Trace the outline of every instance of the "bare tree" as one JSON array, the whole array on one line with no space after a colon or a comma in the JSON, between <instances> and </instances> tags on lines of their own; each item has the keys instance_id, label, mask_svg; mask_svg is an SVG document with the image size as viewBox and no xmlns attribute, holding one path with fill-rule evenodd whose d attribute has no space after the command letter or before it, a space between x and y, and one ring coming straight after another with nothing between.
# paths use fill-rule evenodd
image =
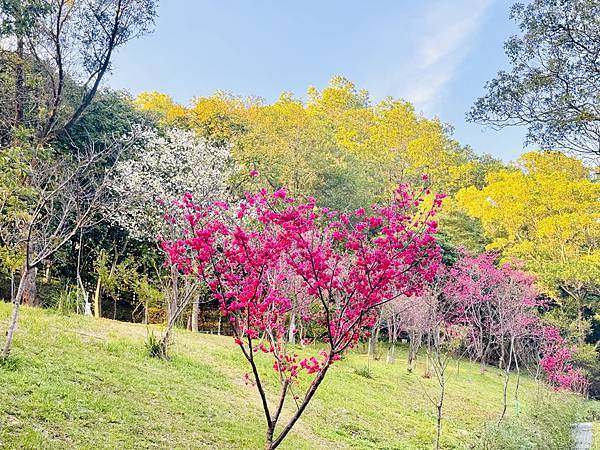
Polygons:
<instances>
[{"instance_id":1,"label":"bare tree","mask_svg":"<svg viewBox=\"0 0 600 450\"><path fill-rule=\"evenodd\" d=\"M429 288L427 293L422 297L422 301L426 308L426 319L421 322L425 329L423 331L428 334L427 358L438 385L438 390L435 396L431 396L425 389L426 395L436 408L436 426L435 449L440 449L441 430L447 381L447 367L466 336L464 327L458 326L452 322L453 311L454 305L446 300L443 295L443 286L438 278Z\"/></svg>"},{"instance_id":2,"label":"bare tree","mask_svg":"<svg viewBox=\"0 0 600 450\"><path fill-rule=\"evenodd\" d=\"M164 359L169 357L168 349L172 341L172 331L184 311L192 304L192 313L197 315L199 307L201 291L203 284L200 279L192 274L186 274L174 265L169 266L168 271L154 263L154 267L166 304L166 312L167 318L165 331L158 343L159 344L157 356ZM160 236L169 236L171 240L181 239L187 233L177 220L162 220ZM162 202L165 209L165 217L181 217L182 210L172 203ZM163 252L162 248L158 245L159 252Z\"/></svg>"},{"instance_id":3,"label":"bare tree","mask_svg":"<svg viewBox=\"0 0 600 450\"><path fill-rule=\"evenodd\" d=\"M199 305L200 300L199 295L201 284L198 278L183 274L174 266L170 267L167 275L161 274L161 270L155 266L157 277L159 281L167 303L167 322L165 331L159 341L158 357L165 359L169 357L168 349L172 341L172 331L185 309L192 303Z\"/></svg>"},{"instance_id":4,"label":"bare tree","mask_svg":"<svg viewBox=\"0 0 600 450\"><path fill-rule=\"evenodd\" d=\"M408 334L409 338L408 367L409 373L413 370L416 359L416 354L421 344L422 328L419 321L423 315L419 311L423 309L422 304L419 298L413 297L400 296L400 297L382 306L381 313L382 319L385 323L388 335L388 346L387 363L392 365L395 361L395 349L398 338L404 333Z\"/></svg>"},{"instance_id":5,"label":"bare tree","mask_svg":"<svg viewBox=\"0 0 600 450\"><path fill-rule=\"evenodd\" d=\"M21 270L18 288L13 301L14 307L1 357L7 358L11 350L13 337L17 324L20 304L25 300L35 303L34 290L34 281L38 268L49 259L81 230L94 224L101 209L109 206L108 175L125 148L129 147L136 138L133 134L126 138L115 140L113 144L98 149L91 141L85 148L78 149L67 155L48 154L48 150L33 149L29 154L23 154L22 159L28 162L26 183L31 187L33 196L25 213L20 232L14 234L16 240L13 245L22 249L25 261Z\"/></svg>"}]
</instances>

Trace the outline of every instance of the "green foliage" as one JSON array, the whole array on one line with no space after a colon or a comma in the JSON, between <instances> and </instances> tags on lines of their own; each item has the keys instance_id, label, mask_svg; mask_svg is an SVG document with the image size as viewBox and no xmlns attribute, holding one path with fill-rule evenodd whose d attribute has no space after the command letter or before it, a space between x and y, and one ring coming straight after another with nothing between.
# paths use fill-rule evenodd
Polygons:
<instances>
[{"instance_id":1,"label":"green foliage","mask_svg":"<svg viewBox=\"0 0 600 450\"><path fill-rule=\"evenodd\" d=\"M548 149L564 148L596 158L600 155L598 144L598 127L600 99L598 95L597 82L600 72L597 61L600 50L600 3L596 0L534 0L515 4L511 11L511 16L519 26L519 34L509 38L504 47L512 66L511 71L500 71L495 78L486 84L487 94L476 102L469 115L470 120L502 128L509 125L526 125L528 129L528 143L535 142Z\"/></svg>"},{"instance_id":2,"label":"green foliage","mask_svg":"<svg viewBox=\"0 0 600 450\"><path fill-rule=\"evenodd\" d=\"M577 159L569 157L559 152L530 152L523 155L513 167L490 173L486 176L486 185L479 189L473 186L460 190L456 196L458 205L466 210L471 217L480 220L484 231L491 241L486 248L501 253L505 261L514 258L524 260L527 269L536 275L540 287L570 314L572 320L577 320L575 331L581 343L586 335L584 313L587 307L597 312L598 303L596 293L600 292L600 207L598 201L600 197L600 184L594 180L590 169Z\"/></svg>"},{"instance_id":3,"label":"green foliage","mask_svg":"<svg viewBox=\"0 0 600 450\"><path fill-rule=\"evenodd\" d=\"M35 194L26 181L28 165L26 161L33 156L28 149L17 147L2 148L0 155L0 271L17 271L23 266L24 260L23 248L16 244L22 232L22 228L29 218L29 206L35 199Z\"/></svg>"},{"instance_id":4,"label":"green foliage","mask_svg":"<svg viewBox=\"0 0 600 450\"><path fill-rule=\"evenodd\" d=\"M44 0L0 0L0 7L0 36L4 36L13 34L22 36L27 34L33 29L42 14L48 11L50 6L48 2Z\"/></svg>"},{"instance_id":5,"label":"green foliage","mask_svg":"<svg viewBox=\"0 0 600 450\"><path fill-rule=\"evenodd\" d=\"M163 349L162 347L160 338L156 336L153 330L149 330L145 341L144 345L149 356L155 358L162 358L163 353Z\"/></svg>"},{"instance_id":6,"label":"green foliage","mask_svg":"<svg viewBox=\"0 0 600 450\"><path fill-rule=\"evenodd\" d=\"M368 366L365 366L361 367L355 368L354 373L355 373L360 376L369 379L373 379L373 374L369 367Z\"/></svg>"},{"instance_id":7,"label":"green foliage","mask_svg":"<svg viewBox=\"0 0 600 450\"><path fill-rule=\"evenodd\" d=\"M7 357L0 356L0 370L9 371L15 371L20 368L22 363L21 359L13 355L10 355Z\"/></svg>"},{"instance_id":8,"label":"green foliage","mask_svg":"<svg viewBox=\"0 0 600 450\"><path fill-rule=\"evenodd\" d=\"M81 149L93 145L97 147L113 144L115 140L130 133L136 124L153 125L152 117L136 109L132 98L126 92L118 91L104 90L97 93L93 101L76 123L70 127L68 133L59 135L54 145L66 151Z\"/></svg>"},{"instance_id":9,"label":"green foliage","mask_svg":"<svg viewBox=\"0 0 600 450\"><path fill-rule=\"evenodd\" d=\"M104 291L110 296L114 298L118 297L119 293L134 288L137 284L139 278L136 265L132 259L128 257L121 261L111 261L112 257L106 250L101 249L94 263L94 270L101 280Z\"/></svg>"},{"instance_id":10,"label":"green foliage","mask_svg":"<svg viewBox=\"0 0 600 450\"><path fill-rule=\"evenodd\" d=\"M134 290L138 297L139 303L145 305L149 308L157 308L163 305L164 301L164 292L158 287L145 275L140 275L134 283Z\"/></svg>"},{"instance_id":11,"label":"green foliage","mask_svg":"<svg viewBox=\"0 0 600 450\"><path fill-rule=\"evenodd\" d=\"M600 397L600 354L598 351L598 342L594 345L587 344L578 346L573 358L574 364L584 370L590 382L590 385L588 391L590 396L594 398ZM598 402L599 406L599 413L600 411L600 402Z\"/></svg>"},{"instance_id":12,"label":"green foliage","mask_svg":"<svg viewBox=\"0 0 600 450\"><path fill-rule=\"evenodd\" d=\"M60 314L67 315L78 313L82 313L84 307L83 302L83 293L75 286L69 286L53 295L49 298L48 307L54 309L60 313Z\"/></svg>"},{"instance_id":13,"label":"green foliage","mask_svg":"<svg viewBox=\"0 0 600 450\"><path fill-rule=\"evenodd\" d=\"M333 78L328 86L320 91L313 87L309 88L306 103L284 91L276 102L269 104L253 99L245 99L221 93L208 97L196 98L189 109L176 104L169 97L155 92L141 94L136 102L141 110L156 114L167 124L185 124L213 143L229 145L240 172L230 180L234 191L238 194L253 185L247 174L252 169L258 170L267 182L275 187L286 186L292 196L315 195L322 205L337 209L352 209L388 198L398 182L411 182L427 172L436 190L452 193L469 184L480 185L486 172L498 166L498 161L487 156L479 158L469 148L461 146L450 137L451 129L437 120L428 119L417 114L410 103L388 98L372 106L367 90L358 90L351 81L339 76Z\"/></svg>"},{"instance_id":14,"label":"green foliage","mask_svg":"<svg viewBox=\"0 0 600 450\"><path fill-rule=\"evenodd\" d=\"M489 240L486 236L480 220L471 216L463 209L458 206L453 198L448 198L444 200L444 204L442 209L436 218L439 224L438 239L445 250L449 248L463 247L474 254L478 254L484 251L486 246L489 244Z\"/></svg>"},{"instance_id":15,"label":"green foliage","mask_svg":"<svg viewBox=\"0 0 600 450\"><path fill-rule=\"evenodd\" d=\"M484 427L478 440L473 447L474 449L487 450L533 450L537 449L558 450L572 448L571 425L579 421L591 419L590 414L577 398L566 397L559 403L553 402L549 397L542 395L537 400L529 417L512 417L500 424L489 424Z\"/></svg>"}]
</instances>

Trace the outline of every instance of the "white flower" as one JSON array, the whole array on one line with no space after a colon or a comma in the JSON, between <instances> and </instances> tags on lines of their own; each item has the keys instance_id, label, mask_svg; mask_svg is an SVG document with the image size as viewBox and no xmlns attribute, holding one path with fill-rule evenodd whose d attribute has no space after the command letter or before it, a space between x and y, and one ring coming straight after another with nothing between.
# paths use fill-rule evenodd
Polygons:
<instances>
[{"instance_id":1,"label":"white flower","mask_svg":"<svg viewBox=\"0 0 600 450\"><path fill-rule=\"evenodd\" d=\"M210 145L190 131L175 128L166 130L163 137L156 129L135 130L141 136L130 158L117 163L111 182L111 189L120 199L118 208L114 211L110 211L110 219L123 227L135 238L153 240L162 228L164 209L158 201L169 202L180 197L187 192L191 193L196 203L202 204L227 198L226 180L232 169L232 165L228 148Z\"/></svg>"}]
</instances>

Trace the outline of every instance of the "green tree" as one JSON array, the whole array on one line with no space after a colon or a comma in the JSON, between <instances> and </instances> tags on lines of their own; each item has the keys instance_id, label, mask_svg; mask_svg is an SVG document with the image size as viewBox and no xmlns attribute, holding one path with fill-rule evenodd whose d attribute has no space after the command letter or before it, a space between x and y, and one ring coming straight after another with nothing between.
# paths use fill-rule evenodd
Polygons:
<instances>
[{"instance_id":1,"label":"green tree","mask_svg":"<svg viewBox=\"0 0 600 450\"><path fill-rule=\"evenodd\" d=\"M0 38L0 66L5 70L0 70L0 107L2 129L0 135L4 143L19 143L21 129L29 130L38 142L47 143L77 122L96 96L105 74L110 71L113 53L129 41L150 31L156 14L156 0L98 0L82 1L60 0L1 0L0 5Z\"/></svg>"},{"instance_id":2,"label":"green tree","mask_svg":"<svg viewBox=\"0 0 600 450\"><path fill-rule=\"evenodd\" d=\"M534 0L527 4L518 3L513 6L511 16L519 25L520 35L512 36L504 46L512 66L509 72L501 71L486 86L487 94L476 102L468 115L469 120L500 128L511 125L524 125L528 127L527 141L549 149L563 148L596 158L600 157L600 61L600 3L596 0Z\"/></svg>"},{"instance_id":3,"label":"green tree","mask_svg":"<svg viewBox=\"0 0 600 450\"><path fill-rule=\"evenodd\" d=\"M476 157L470 149L459 145L451 136L451 128L437 120L428 119L417 114L410 103L388 98L372 106L368 91L358 89L349 79L337 76L323 90L309 87L306 103L285 92L271 105L255 99L243 99L222 93L210 97L196 98L185 114L167 97L155 93L143 94L137 101L144 109L156 112L163 117L186 117L190 127L211 141L231 146L232 155L240 167L239 176L232 179L233 187L243 191L248 185L247 172L257 170L274 186L286 185L292 195L317 195L325 205L339 210L368 205L374 201L387 200L398 183L418 180L426 172L433 182L433 189L451 194L470 184L480 184L491 159Z\"/></svg>"},{"instance_id":4,"label":"green tree","mask_svg":"<svg viewBox=\"0 0 600 450\"><path fill-rule=\"evenodd\" d=\"M10 284L11 300L15 295L15 273L19 271L23 265L25 256L22 247L14 244L19 241L21 236L20 232L23 228L23 224L28 220L29 216L27 205L35 196L35 192L30 189L25 181L27 177L27 166L23 162L23 150L19 148L5 148L0 155L0 272L7 272L10 277Z\"/></svg>"}]
</instances>

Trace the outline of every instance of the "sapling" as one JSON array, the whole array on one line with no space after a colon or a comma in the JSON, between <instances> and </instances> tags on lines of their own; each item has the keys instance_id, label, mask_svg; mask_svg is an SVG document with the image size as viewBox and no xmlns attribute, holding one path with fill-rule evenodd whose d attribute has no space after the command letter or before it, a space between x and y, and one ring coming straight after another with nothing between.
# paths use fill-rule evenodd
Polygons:
<instances>
[{"instance_id":1,"label":"sapling","mask_svg":"<svg viewBox=\"0 0 600 450\"><path fill-rule=\"evenodd\" d=\"M278 447L304 412L333 363L340 359L345 351L355 345L365 330L372 326L375 320L374 309L402 295L409 296L420 293L424 283L433 278L440 260L440 251L433 236L437 225L432 218L439 208L444 195L428 196L427 186L416 193L403 184L395 191L393 201L386 205L374 205L369 212L361 208L350 215L318 207L313 197L300 201L289 197L284 188L271 193L262 188L257 194L250 194L231 212L228 203L218 202L208 206L197 205L191 195L185 195L179 204L187 233L183 239L162 241L162 246L169 256L170 263L181 273L192 274L205 283L229 322L237 345L252 371L245 376L258 390L266 423L265 448L272 449ZM303 359L287 343L291 313L294 309L291 297L298 294L299 289L307 306L304 321L312 331L311 339L323 349ZM257 360L260 353L269 354L281 388L274 402L270 401ZM313 378L302 395L294 395L296 409L288 415L283 411L293 385L306 376ZM290 276L301 282L290 292ZM426 199L433 200L429 206L425 206ZM173 216L167 220L182 220Z\"/></svg>"}]
</instances>

